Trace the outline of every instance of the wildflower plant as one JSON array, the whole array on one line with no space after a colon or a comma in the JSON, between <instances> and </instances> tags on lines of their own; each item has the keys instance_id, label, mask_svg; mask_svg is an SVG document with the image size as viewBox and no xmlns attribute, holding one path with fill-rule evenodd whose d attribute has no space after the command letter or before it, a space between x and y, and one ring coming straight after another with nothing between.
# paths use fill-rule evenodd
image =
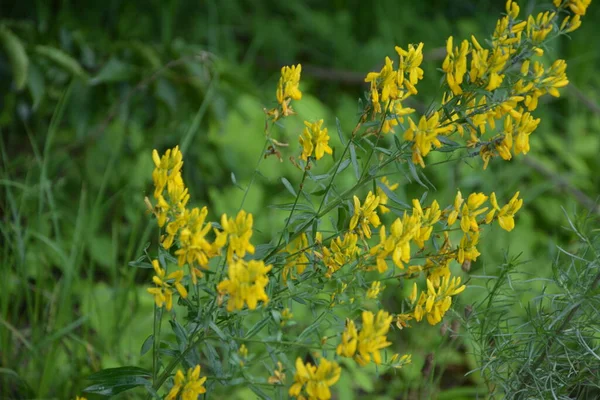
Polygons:
<instances>
[{"instance_id":1,"label":"wildflower plant","mask_svg":"<svg viewBox=\"0 0 600 400\"><path fill-rule=\"evenodd\" d=\"M409 97L418 95L418 85L423 78L423 43L396 46L394 59L387 57L381 71L368 73L364 81L370 85L356 125L349 135L337 129L343 148L332 148L324 120L304 121L304 130L298 133L299 150L277 138L276 128L294 115L294 103L302 100L301 65L283 67L276 91L276 106L265 110L265 146L245 193L249 191L263 159L273 155L283 161L284 156L298 168L301 184L295 188L283 177L282 181L295 200L278 208L289 212L279 233L267 243L255 243L253 215L244 210L244 201L231 216L212 217L208 207L194 207L181 173L185 158L177 146L161 154L154 150L153 200L145 200L160 230L157 250L150 251L132 265L153 268L155 274L147 291L155 300L154 329L141 350L152 355L152 368L127 387L144 386L155 398L194 399L200 394L217 392L221 386L242 386L263 398L287 396L312 399L329 399L348 362L363 366L374 364L380 372L405 367L412 357L393 353L392 330L410 328L409 321L438 325L466 287L462 278L452 271L467 266L479 256L478 245L485 240L486 227L495 223L510 233L523 202L518 192L510 200L492 193L463 193L458 189L453 204L441 204L424 196L407 204L394 193L400 183L393 177L403 173L427 188L428 155L436 151L481 159L484 170L495 159L508 160L530 150L529 138L540 122L533 115L543 95L559 96L558 89L568 84L564 59L547 66L540 58L549 39L577 30L589 1L554 1L552 11L521 17L518 4L510 0L489 41L471 38L456 44L451 36L446 43L447 55L441 67L443 75L442 94L422 116L404 104ZM377 299L386 291L405 293L404 301L384 305ZM309 313L314 317L307 325L294 320L294 314ZM170 341L163 331L167 319L177 342ZM324 170L321 159L335 156L332 169ZM353 173L352 184L341 178Z\"/></svg>"}]
</instances>

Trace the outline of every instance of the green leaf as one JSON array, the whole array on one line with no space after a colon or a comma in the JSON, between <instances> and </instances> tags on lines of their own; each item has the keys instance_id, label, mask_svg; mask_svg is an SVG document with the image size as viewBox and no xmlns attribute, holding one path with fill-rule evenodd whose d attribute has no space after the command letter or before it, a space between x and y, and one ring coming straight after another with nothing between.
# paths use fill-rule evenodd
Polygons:
<instances>
[{"instance_id":1,"label":"green leaf","mask_svg":"<svg viewBox=\"0 0 600 400\"><path fill-rule=\"evenodd\" d=\"M429 187L423 183L419 176L418 175L415 164L411 161L413 160L408 159L409 170L411 174L411 175L415 180L418 183L423 187L427 189L429 189Z\"/></svg>"},{"instance_id":2,"label":"green leaf","mask_svg":"<svg viewBox=\"0 0 600 400\"><path fill-rule=\"evenodd\" d=\"M84 392L97 394L107 396L112 396L130 389L141 386L151 386L151 380L150 382L151 373L144 369L132 366L125 367L106 369L90 375L87 379L95 383L84 389Z\"/></svg>"},{"instance_id":3,"label":"green leaf","mask_svg":"<svg viewBox=\"0 0 600 400\"><path fill-rule=\"evenodd\" d=\"M269 321L271 317L267 316L261 320L257 323L250 329L245 337L247 339L251 338L261 330Z\"/></svg>"},{"instance_id":4,"label":"green leaf","mask_svg":"<svg viewBox=\"0 0 600 400\"><path fill-rule=\"evenodd\" d=\"M337 130L342 146L346 146L345 139L341 126L341 124L339 118L336 118L336 124Z\"/></svg>"},{"instance_id":5,"label":"green leaf","mask_svg":"<svg viewBox=\"0 0 600 400\"><path fill-rule=\"evenodd\" d=\"M179 347L180 351L182 351L187 347L188 343L187 335L185 329L181 326L177 320L170 320L169 322L176 337Z\"/></svg>"},{"instance_id":6,"label":"green leaf","mask_svg":"<svg viewBox=\"0 0 600 400\"><path fill-rule=\"evenodd\" d=\"M339 174L340 173L343 171L350 165L351 161L350 159L344 159L340 164L337 169L337 173Z\"/></svg>"},{"instance_id":7,"label":"green leaf","mask_svg":"<svg viewBox=\"0 0 600 400\"><path fill-rule=\"evenodd\" d=\"M28 88L33 100L33 109L36 110L41 102L45 94L45 83L43 75L39 68L34 64L30 64L28 73L27 84Z\"/></svg>"},{"instance_id":8,"label":"green leaf","mask_svg":"<svg viewBox=\"0 0 600 400\"><path fill-rule=\"evenodd\" d=\"M88 376L87 380L97 383L108 380L126 376L131 377L144 377L148 378L151 377L151 372L145 369L139 367L131 366L127 366L123 367L113 368L104 369Z\"/></svg>"},{"instance_id":9,"label":"green leaf","mask_svg":"<svg viewBox=\"0 0 600 400\"><path fill-rule=\"evenodd\" d=\"M90 84L95 85L102 83L130 81L136 74L134 67L115 58L111 58L102 68L95 77L90 80Z\"/></svg>"},{"instance_id":10,"label":"green leaf","mask_svg":"<svg viewBox=\"0 0 600 400\"><path fill-rule=\"evenodd\" d=\"M151 381L147 379L139 377L122 377L117 379L104 381L104 382L89 386L83 390L86 393L92 393L105 396L113 396L131 389L142 386L151 386Z\"/></svg>"},{"instance_id":11,"label":"green leaf","mask_svg":"<svg viewBox=\"0 0 600 400\"><path fill-rule=\"evenodd\" d=\"M382 189L389 199L393 201L395 203L401 205L401 206L406 208L410 208L410 206L404 202L399 199L394 192L390 190L387 186L380 181L377 181L377 186Z\"/></svg>"},{"instance_id":12,"label":"green leaf","mask_svg":"<svg viewBox=\"0 0 600 400\"><path fill-rule=\"evenodd\" d=\"M289 192L295 197L297 196L297 195L293 187L289 181L284 177L282 177L281 180L284 185Z\"/></svg>"},{"instance_id":13,"label":"green leaf","mask_svg":"<svg viewBox=\"0 0 600 400\"><path fill-rule=\"evenodd\" d=\"M3 25L0 25L0 39L9 59L11 65L13 78L16 89L19 90L23 89L27 81L28 74L29 60L21 40L11 31Z\"/></svg>"},{"instance_id":14,"label":"green leaf","mask_svg":"<svg viewBox=\"0 0 600 400\"><path fill-rule=\"evenodd\" d=\"M87 79L88 77L86 73L81 66L78 61L71 56L65 52L59 49L53 47L42 45L37 45L35 49L36 54L46 58L54 63L61 68L75 76L82 78Z\"/></svg>"},{"instance_id":15,"label":"green leaf","mask_svg":"<svg viewBox=\"0 0 600 400\"><path fill-rule=\"evenodd\" d=\"M140 354L140 356L142 356L148 352L152 347L154 343L154 337L152 334L148 336L144 342L141 347Z\"/></svg>"},{"instance_id":16,"label":"green leaf","mask_svg":"<svg viewBox=\"0 0 600 400\"><path fill-rule=\"evenodd\" d=\"M136 260L129 262L128 265L132 267L139 268L152 269L153 267L151 263L147 261L147 256L143 255L144 256L141 256Z\"/></svg>"}]
</instances>

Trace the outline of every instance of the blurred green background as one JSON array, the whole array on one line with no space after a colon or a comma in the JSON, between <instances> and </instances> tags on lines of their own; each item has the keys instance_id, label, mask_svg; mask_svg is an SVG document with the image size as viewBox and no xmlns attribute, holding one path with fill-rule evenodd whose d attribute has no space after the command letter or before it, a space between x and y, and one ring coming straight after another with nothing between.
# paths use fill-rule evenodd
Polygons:
<instances>
[{"instance_id":1,"label":"blurred green background","mask_svg":"<svg viewBox=\"0 0 600 400\"><path fill-rule=\"evenodd\" d=\"M0 272L0 383L12 397L72 398L86 385L85 376L101 368L128 365L148 366L150 358L139 358L141 344L152 329L152 298L144 292L151 275L126 264L141 255L148 242L156 244L157 230L144 205L144 196L151 195L152 149L162 151L179 143L184 153L184 174L194 205L208 205L212 216L236 212L244 193L235 184L246 187L263 143L264 107L272 107L280 66L301 63L303 99L295 104L299 116L287 120L277 137L291 144L281 164L274 156L264 162L244 207L255 214L256 243L267 242L282 225L286 214L267 206L290 201L280 176L298 186L302 174L286 158L299 153L297 139L303 121L324 118L337 145L336 117L346 133L356 125L358 100L364 97L366 72L379 70L387 54L395 58L394 46L425 42L425 77L411 106L423 111L438 96L446 38L488 38L504 8L503 2L434 0L421 2L377 1L200 1L32 1L0 2ZM547 97L534 114L543 120L532 138L532 152L508 162L495 161L483 172L479 160L465 160L428 166L425 171L433 186L427 197L449 205L458 188L464 193L496 191L502 204L518 189L526 202L511 235L495 227L481 238L481 257L472 267L471 274L492 274L508 253L528 262L522 267L537 278L549 273L556 245L567 242L564 213L593 208L600 191L600 74L600 52L599 8L592 4L579 31L550 43L545 59L566 58L571 83L558 99ZM428 353L440 347L439 327L421 327L401 332L399 351L412 352L414 365L384 379L371 378L362 370L354 370L340 382L340 399L369 394L381 399L418 398L428 379L422 370ZM471 398L483 390L476 377L462 377L475 366L460 345L437 352L440 398ZM401 176L391 178L401 183L397 195L404 200L422 196L425 189ZM547 9L549 2L520 1L522 15ZM479 294L475 287L462 294L462 303L472 303ZM387 293L383 303L397 301L403 293ZM431 154L428 164L447 159L444 153ZM249 393L232 388L241 398Z\"/></svg>"}]
</instances>

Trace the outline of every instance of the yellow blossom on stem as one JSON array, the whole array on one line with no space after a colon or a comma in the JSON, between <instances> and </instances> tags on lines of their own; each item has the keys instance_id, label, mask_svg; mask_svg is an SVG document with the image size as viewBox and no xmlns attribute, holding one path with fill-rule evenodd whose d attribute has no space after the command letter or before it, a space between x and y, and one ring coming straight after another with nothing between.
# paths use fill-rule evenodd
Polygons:
<instances>
[{"instance_id":1,"label":"yellow blossom on stem","mask_svg":"<svg viewBox=\"0 0 600 400\"><path fill-rule=\"evenodd\" d=\"M479 232L477 231L475 232L465 232L460 242L458 252L457 261L462 264L466 261L475 261L480 254L476 247L478 243L479 239Z\"/></svg>"},{"instance_id":2,"label":"yellow blossom on stem","mask_svg":"<svg viewBox=\"0 0 600 400\"><path fill-rule=\"evenodd\" d=\"M528 36L534 44L538 44L544 41L548 35L553 29L553 20L556 14L555 12L546 11L546 12L538 14L535 19L531 14L528 18L527 23L527 27L526 31Z\"/></svg>"},{"instance_id":3,"label":"yellow blossom on stem","mask_svg":"<svg viewBox=\"0 0 600 400\"><path fill-rule=\"evenodd\" d=\"M460 191L459 189L455 198L452 211L449 214L447 220L448 226L452 226L456 221L460 212L462 206L464 202L464 200Z\"/></svg>"},{"instance_id":4,"label":"yellow blossom on stem","mask_svg":"<svg viewBox=\"0 0 600 400\"><path fill-rule=\"evenodd\" d=\"M289 275L291 275L291 279L296 279L293 273L294 269L297 274L302 274L305 270L309 263L309 260L307 255L308 243L308 238L305 232L300 235L300 236L288 243L284 251L288 253L284 267L282 271L282 279L285 284Z\"/></svg>"},{"instance_id":5,"label":"yellow blossom on stem","mask_svg":"<svg viewBox=\"0 0 600 400\"><path fill-rule=\"evenodd\" d=\"M330 137L329 137L327 128L321 129L323 123L323 119L316 122L310 123L304 120L305 127L302 135L300 136L299 141L302 147L302 153L300 157L302 160L307 161L310 156L315 156L316 160L320 160L324 155L326 153L332 155L332 148L328 145Z\"/></svg>"},{"instance_id":6,"label":"yellow blossom on stem","mask_svg":"<svg viewBox=\"0 0 600 400\"><path fill-rule=\"evenodd\" d=\"M332 275L346 264L355 259L360 250L361 249L357 246L358 240L358 235L351 233L346 233L342 238L339 236L332 240L329 247L322 247L322 253L323 262L328 269L325 276L330 279Z\"/></svg>"},{"instance_id":7,"label":"yellow blossom on stem","mask_svg":"<svg viewBox=\"0 0 600 400\"><path fill-rule=\"evenodd\" d=\"M447 54L442 66L443 71L446 72L446 80L450 88L455 95L462 94L461 84L462 84L464 76L467 70L467 55L469 51L469 43L465 39L461 44L460 48L457 47L453 50L453 38L451 35L447 40L446 46Z\"/></svg>"},{"instance_id":8,"label":"yellow blossom on stem","mask_svg":"<svg viewBox=\"0 0 600 400\"><path fill-rule=\"evenodd\" d=\"M349 229L353 230L358 227L359 233L367 238L371 238L371 231L370 226L377 227L381 224L379 217L377 214L376 210L380 202L380 197L375 195L370 190L362 206L360 201L357 196L354 196L354 213L351 219Z\"/></svg>"},{"instance_id":9,"label":"yellow blossom on stem","mask_svg":"<svg viewBox=\"0 0 600 400\"><path fill-rule=\"evenodd\" d=\"M403 77L398 79L400 84L404 84L412 94L417 94L417 91L414 86L418 83L419 80L423 78L424 73L420 66L423 60L423 55L422 51L423 47L423 43L420 43L416 48L413 44L409 44L407 51L398 46L394 47L400 58L398 75ZM404 74L408 74L408 79L403 81Z\"/></svg>"},{"instance_id":10,"label":"yellow blossom on stem","mask_svg":"<svg viewBox=\"0 0 600 400\"><path fill-rule=\"evenodd\" d=\"M378 186L376 190L376 195L380 198L379 205L379 211L383 214L390 212L390 210L387 206L389 198L384 190L379 186ZM389 191L393 192L399 187L399 183L390 184L389 180L385 176L380 179L381 184L385 186Z\"/></svg>"},{"instance_id":11,"label":"yellow blossom on stem","mask_svg":"<svg viewBox=\"0 0 600 400\"><path fill-rule=\"evenodd\" d=\"M350 358L354 356L356 352L358 343L358 332L355 325L354 321L346 318L346 326L344 331L342 334L342 342L337 346L336 353L341 356Z\"/></svg>"},{"instance_id":12,"label":"yellow blossom on stem","mask_svg":"<svg viewBox=\"0 0 600 400\"><path fill-rule=\"evenodd\" d=\"M147 289L148 293L152 294L155 300L156 306L161 308L164 304L167 311L171 311L173 302L172 298L173 292L172 286L173 284L182 298L187 298L187 291L181 283L183 276L183 271L179 270L172 273L165 277L166 271L160 267L158 260L153 260L152 264L156 274L153 278L153 281L156 287ZM167 281L173 280L172 284Z\"/></svg>"},{"instance_id":13,"label":"yellow blossom on stem","mask_svg":"<svg viewBox=\"0 0 600 400\"><path fill-rule=\"evenodd\" d=\"M386 337L393 319L389 313L380 309L376 315L368 311L363 311L362 316L362 326L358 336L357 354L355 356L356 361L361 365L365 365L372 361L377 364L381 364L381 350L391 345L391 342L388 342Z\"/></svg>"},{"instance_id":14,"label":"yellow blossom on stem","mask_svg":"<svg viewBox=\"0 0 600 400\"><path fill-rule=\"evenodd\" d=\"M370 249L370 254L376 257L378 271L383 274L387 269L387 265L386 258L391 255L394 263L398 268L404 268L404 263L410 262L410 240L412 240L420 228L420 224L419 217L414 215L409 215L405 213L402 219L398 218L391 224L389 237L384 226L380 229L380 243Z\"/></svg>"},{"instance_id":15,"label":"yellow blossom on stem","mask_svg":"<svg viewBox=\"0 0 600 400\"><path fill-rule=\"evenodd\" d=\"M206 389L203 385L207 378L205 377L200 377L201 369L200 365L197 365L194 369L190 368L185 376L182 371L178 370L174 379L174 385L164 400L175 400L179 395L182 400L196 400L200 394L206 393Z\"/></svg>"},{"instance_id":16,"label":"yellow blossom on stem","mask_svg":"<svg viewBox=\"0 0 600 400\"><path fill-rule=\"evenodd\" d=\"M563 6L564 7L568 7L572 12L578 16L582 16L586 14L587 9L591 3L591 0L552 0L555 7Z\"/></svg>"},{"instance_id":17,"label":"yellow blossom on stem","mask_svg":"<svg viewBox=\"0 0 600 400\"><path fill-rule=\"evenodd\" d=\"M373 72L369 73L365 79L365 82L371 83L371 98L373 109L375 113L382 113L381 102L387 103L391 99L403 99L403 93L399 80L404 76L393 69L393 61L388 57L386 57L385 64L379 73Z\"/></svg>"},{"instance_id":18,"label":"yellow blossom on stem","mask_svg":"<svg viewBox=\"0 0 600 400\"><path fill-rule=\"evenodd\" d=\"M397 315L396 316L396 324L397 328L401 330L411 326L407 323L414 318L411 314L399 314Z\"/></svg>"},{"instance_id":19,"label":"yellow blossom on stem","mask_svg":"<svg viewBox=\"0 0 600 400\"><path fill-rule=\"evenodd\" d=\"M408 119L410 127L404 132L404 139L407 140L414 141L413 150L413 162L420 165L424 168L425 166L423 157L427 156L433 147L441 147L441 143L438 138L438 135L443 135L451 132L455 129L452 124L447 124L445 127L440 125L441 112L435 112L428 118L424 116L421 117L417 126L410 117Z\"/></svg>"},{"instance_id":20,"label":"yellow blossom on stem","mask_svg":"<svg viewBox=\"0 0 600 400\"><path fill-rule=\"evenodd\" d=\"M339 380L341 373L341 367L334 361L330 361L324 358L320 358L318 367L308 363L304 364L301 358L297 358L296 363L296 372L294 378L294 384L289 388L289 396L306 399L302 394L303 388L309 400L327 400L331 398L331 392L329 388L335 384Z\"/></svg>"},{"instance_id":21,"label":"yellow blossom on stem","mask_svg":"<svg viewBox=\"0 0 600 400\"><path fill-rule=\"evenodd\" d=\"M255 249L253 245L249 242L253 233L252 229L253 223L253 217L251 213L247 213L241 209L235 219L231 218L228 218L226 214L223 214L221 220L221 225L228 236L228 242L229 240L227 255L227 259L230 263L233 259L235 254L238 258L242 258L247 254L245 253L253 254Z\"/></svg>"},{"instance_id":22,"label":"yellow blossom on stem","mask_svg":"<svg viewBox=\"0 0 600 400\"><path fill-rule=\"evenodd\" d=\"M523 201L522 199L518 199L520 192L516 192L509 202L501 208L498 205L496 197L494 192L490 197L490 201L494 209L486 216L486 222L488 223L492 221L494 217L495 211L499 211L497 217L500 225L503 229L509 232L513 230L515 225L514 218L515 215L519 210L522 207Z\"/></svg>"},{"instance_id":23,"label":"yellow blossom on stem","mask_svg":"<svg viewBox=\"0 0 600 400\"><path fill-rule=\"evenodd\" d=\"M433 225L439 221L441 217L441 213L439 205L436 200L433 201L431 206L426 208L424 212L418 199L413 199L413 215L420 220L420 226L413 238L416 244L422 249L424 248L424 244L430 237L433 231Z\"/></svg>"},{"instance_id":24,"label":"yellow blossom on stem","mask_svg":"<svg viewBox=\"0 0 600 400\"><path fill-rule=\"evenodd\" d=\"M464 204L461 213L461 228L464 232L475 231L475 232L479 230L478 224L476 218L481 214L487 211L488 207L480 208L486 200L487 201L488 197L482 193L471 193L468 198L466 204Z\"/></svg>"},{"instance_id":25,"label":"yellow blossom on stem","mask_svg":"<svg viewBox=\"0 0 600 400\"><path fill-rule=\"evenodd\" d=\"M273 375L269 377L267 381L268 383L273 385L280 384L284 384L285 382L286 376L284 372L283 364L279 361L277 363L277 368L278 369L274 370Z\"/></svg>"},{"instance_id":26,"label":"yellow blossom on stem","mask_svg":"<svg viewBox=\"0 0 600 400\"><path fill-rule=\"evenodd\" d=\"M267 111L267 115L271 116L275 122L282 116L285 117L294 114L294 112L290 104L292 100L300 100L302 96L302 93L299 89L299 85L301 74L301 64L293 66L286 66L282 67L279 81L276 93L277 100L281 109L277 108Z\"/></svg>"},{"instance_id":27,"label":"yellow blossom on stem","mask_svg":"<svg viewBox=\"0 0 600 400\"><path fill-rule=\"evenodd\" d=\"M265 265L263 261L251 260L247 262L243 260L237 260L230 263L228 269L228 277L217 285L217 290L221 295L228 294L229 298L227 302L227 311L242 310L245 303L250 310L255 310L260 300L267 304L269 299L264 289L270 281L266 274L272 269L271 265Z\"/></svg>"},{"instance_id":28,"label":"yellow blossom on stem","mask_svg":"<svg viewBox=\"0 0 600 400\"><path fill-rule=\"evenodd\" d=\"M368 298L373 299L377 298L379 294L382 289L381 286L381 282L377 281L373 281L371 285L366 294L367 299Z\"/></svg>"},{"instance_id":29,"label":"yellow blossom on stem","mask_svg":"<svg viewBox=\"0 0 600 400\"><path fill-rule=\"evenodd\" d=\"M420 322L425 315L430 325L435 325L440 322L450 307L452 302L451 296L454 296L462 292L466 288L461 283L460 277L448 277L443 279L439 286L436 288L431 281L427 278L427 292L421 292L414 311L414 318Z\"/></svg>"}]
</instances>

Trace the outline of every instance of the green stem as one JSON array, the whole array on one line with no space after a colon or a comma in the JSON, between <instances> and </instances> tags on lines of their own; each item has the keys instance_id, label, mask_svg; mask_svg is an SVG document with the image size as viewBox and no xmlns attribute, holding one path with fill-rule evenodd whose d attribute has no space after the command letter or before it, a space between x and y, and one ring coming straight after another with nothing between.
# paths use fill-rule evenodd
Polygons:
<instances>
[{"instance_id":1,"label":"green stem","mask_svg":"<svg viewBox=\"0 0 600 400\"><path fill-rule=\"evenodd\" d=\"M280 246L288 226L290 222L294 212L299 200L300 195L303 189L304 183L306 179L310 163L310 159L308 159L304 169L303 175L300 183L298 192L296 195L294 203L289 215L287 219L278 241L277 246L278 247Z\"/></svg>"}]
</instances>

